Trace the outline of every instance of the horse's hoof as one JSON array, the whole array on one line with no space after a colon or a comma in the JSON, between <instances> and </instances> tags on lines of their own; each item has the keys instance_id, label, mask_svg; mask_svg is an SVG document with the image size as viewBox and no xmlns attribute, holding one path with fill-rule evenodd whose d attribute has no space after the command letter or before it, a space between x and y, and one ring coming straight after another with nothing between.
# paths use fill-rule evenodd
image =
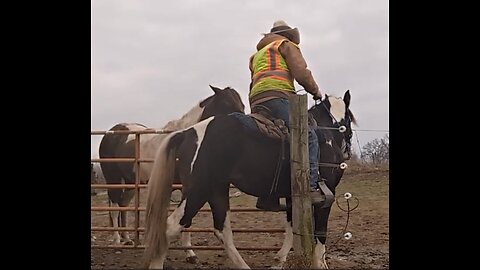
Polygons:
<instances>
[{"instance_id":1,"label":"horse's hoof","mask_svg":"<svg viewBox=\"0 0 480 270\"><path fill-rule=\"evenodd\" d=\"M134 245L134 242L133 241L129 239L130 240L125 240L123 244L124 245Z\"/></svg>"},{"instance_id":2,"label":"horse's hoof","mask_svg":"<svg viewBox=\"0 0 480 270\"><path fill-rule=\"evenodd\" d=\"M186 257L186 259L187 263L196 264L198 261L198 257L196 256L188 256L190 257Z\"/></svg>"},{"instance_id":3,"label":"horse's hoof","mask_svg":"<svg viewBox=\"0 0 480 270\"><path fill-rule=\"evenodd\" d=\"M119 240L113 240L112 243L112 245L117 246L121 245L121 241Z\"/></svg>"}]
</instances>

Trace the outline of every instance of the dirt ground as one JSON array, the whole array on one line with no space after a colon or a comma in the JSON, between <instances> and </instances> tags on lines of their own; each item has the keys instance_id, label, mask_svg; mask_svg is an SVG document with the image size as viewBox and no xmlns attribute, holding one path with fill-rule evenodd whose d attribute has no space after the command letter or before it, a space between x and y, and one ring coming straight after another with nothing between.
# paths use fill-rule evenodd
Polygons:
<instances>
[{"instance_id":1,"label":"dirt ground","mask_svg":"<svg viewBox=\"0 0 480 270\"><path fill-rule=\"evenodd\" d=\"M389 167L358 166L350 165L337 189L337 195L343 195L347 191L360 201L358 208L351 212L346 231L352 233L352 239L344 240L342 232L347 220L347 215L334 203L329 221L326 261L330 269L389 269L389 203L388 199L389 185ZM127 269L142 268L142 263L143 249L105 249L91 248L91 269ZM165 269L193 269L232 268L233 264L223 250L194 250L198 257L198 262L194 264L185 262L185 252L181 250L169 250L165 264ZM284 213L258 212L233 212L231 216L232 228L283 228L286 219ZM237 247L255 246L268 247L266 246L282 247L283 233L239 233L234 233L234 240ZM240 254L251 268L269 268L277 266L279 262L274 259L275 251L251 251L239 250ZM220 244L212 233L192 233L192 245L200 245L219 246ZM201 212L194 218L192 228L213 228L211 214L207 212ZM231 207L247 206L254 207L256 198L243 194L231 199ZM92 211L91 218L92 226L109 226L108 213ZM97 239L91 244L100 245L111 245L112 232L102 232L96 231L91 233ZM92 197L92 206L108 206L106 193L100 193ZM134 225L134 213L129 211L129 227ZM346 208L345 199L338 198L341 207ZM146 196L142 191L141 202L143 206ZM139 225L143 228L143 211ZM181 245L178 240L170 246Z\"/></svg>"}]
</instances>

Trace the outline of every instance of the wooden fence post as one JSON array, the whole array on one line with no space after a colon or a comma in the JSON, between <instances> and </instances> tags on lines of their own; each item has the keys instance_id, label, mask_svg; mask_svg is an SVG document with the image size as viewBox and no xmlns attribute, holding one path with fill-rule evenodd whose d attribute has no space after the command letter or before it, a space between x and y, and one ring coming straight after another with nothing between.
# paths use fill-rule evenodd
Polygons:
<instances>
[{"instance_id":1,"label":"wooden fence post","mask_svg":"<svg viewBox=\"0 0 480 270\"><path fill-rule=\"evenodd\" d=\"M307 95L297 95L289 98L290 108L290 127L291 177L292 206L293 238L293 246L296 257L301 257L306 259L310 264L312 261L314 245L312 234L312 209L311 200L309 196L309 181L308 134L308 123L307 100Z\"/></svg>"}]
</instances>

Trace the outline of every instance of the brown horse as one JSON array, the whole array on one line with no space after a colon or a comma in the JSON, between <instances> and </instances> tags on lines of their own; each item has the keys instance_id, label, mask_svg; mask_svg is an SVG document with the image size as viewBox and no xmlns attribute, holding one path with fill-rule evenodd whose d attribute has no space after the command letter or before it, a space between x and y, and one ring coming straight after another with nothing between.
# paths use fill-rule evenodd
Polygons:
<instances>
[{"instance_id":1,"label":"brown horse","mask_svg":"<svg viewBox=\"0 0 480 270\"><path fill-rule=\"evenodd\" d=\"M232 112L244 112L244 105L237 91L229 87L222 89L216 87L210 86L214 94L196 104L193 108L179 119L168 122L162 129L165 131L175 131L187 128L196 123L212 116L231 113ZM135 155L135 134L106 134L102 139L99 148L99 154L100 158L133 158ZM107 184L135 184L135 173L133 163L105 162L100 164ZM167 137L167 134L142 134L140 141L140 158L145 159L153 159L154 155L162 141ZM108 189L109 204L115 206L128 206L134 194L134 189L125 188L127 189ZM110 211L110 223L114 228L121 227L126 227L127 219L127 211ZM111 128L112 131L123 130L135 131L148 129L146 126L136 123L120 123ZM148 181L152 167L152 163L141 163L140 168L140 182L145 183ZM122 240L118 231L114 231L113 240L115 245L123 242L131 244L128 232L122 232ZM185 241L186 245L190 245L189 234L185 234ZM189 250L187 253L189 257L195 258L193 251Z\"/></svg>"}]
</instances>

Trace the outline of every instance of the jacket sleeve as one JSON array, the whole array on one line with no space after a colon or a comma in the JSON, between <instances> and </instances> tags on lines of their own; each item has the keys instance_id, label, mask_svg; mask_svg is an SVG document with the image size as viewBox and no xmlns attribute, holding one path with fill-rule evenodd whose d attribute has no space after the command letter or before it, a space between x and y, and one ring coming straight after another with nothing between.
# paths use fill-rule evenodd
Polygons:
<instances>
[{"instance_id":1,"label":"jacket sleeve","mask_svg":"<svg viewBox=\"0 0 480 270\"><path fill-rule=\"evenodd\" d=\"M313 77L311 72L308 68L305 60L299 48L292 44L288 40L280 45L279 50L281 54L284 58L291 73L293 77L300 85L304 87L306 91L313 95L321 96L320 90Z\"/></svg>"}]
</instances>

